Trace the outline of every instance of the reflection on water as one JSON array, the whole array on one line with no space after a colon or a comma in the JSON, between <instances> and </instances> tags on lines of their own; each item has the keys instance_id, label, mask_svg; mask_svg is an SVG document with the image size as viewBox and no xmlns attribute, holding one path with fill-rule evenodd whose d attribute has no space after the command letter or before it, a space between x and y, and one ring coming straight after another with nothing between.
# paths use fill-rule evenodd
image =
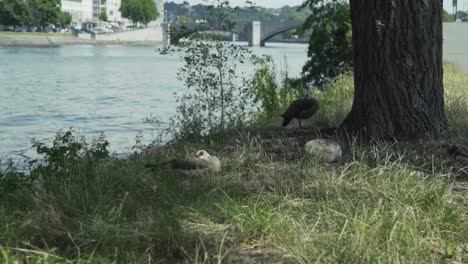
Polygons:
<instances>
[{"instance_id":1,"label":"reflection on water","mask_svg":"<svg viewBox=\"0 0 468 264\"><path fill-rule=\"evenodd\" d=\"M162 56L155 52L156 47L76 45L51 48L0 47L0 156L29 149L31 138L44 139L51 139L59 129L72 127L82 134L92 137L97 135L97 131L103 131L111 143L111 150L124 153L134 144L136 135L142 133L147 141L152 139L151 132L154 127L143 122L145 118L151 115L167 116L174 112L176 105L173 93L183 91L183 85L177 78L177 70L182 64L178 56ZM296 44L269 44L269 47L254 49L255 53L272 55L278 64L282 64L287 56L289 74L298 75L306 59L306 45Z\"/></svg>"}]
</instances>

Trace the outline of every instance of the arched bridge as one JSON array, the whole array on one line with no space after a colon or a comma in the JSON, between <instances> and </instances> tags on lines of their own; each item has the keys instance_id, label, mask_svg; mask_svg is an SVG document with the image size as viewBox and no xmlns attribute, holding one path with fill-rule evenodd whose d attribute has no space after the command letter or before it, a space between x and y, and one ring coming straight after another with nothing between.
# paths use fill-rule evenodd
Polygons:
<instances>
[{"instance_id":1,"label":"arched bridge","mask_svg":"<svg viewBox=\"0 0 468 264\"><path fill-rule=\"evenodd\" d=\"M261 46L261 47L265 46L265 42L277 35L284 32L298 28L302 23L301 21L279 22L268 22L252 21L245 29L247 34L247 38L250 46Z\"/></svg>"},{"instance_id":2,"label":"arched bridge","mask_svg":"<svg viewBox=\"0 0 468 264\"><path fill-rule=\"evenodd\" d=\"M246 23L237 23L230 32L239 35L240 39L247 40L250 46L265 46L265 42L274 36L284 32L298 28L303 23L300 21L278 22L267 22L254 21ZM182 38L187 37L196 32L205 31L214 31L212 30L223 31L207 24L194 24L174 24L170 26L170 40L171 44L176 44Z\"/></svg>"}]
</instances>

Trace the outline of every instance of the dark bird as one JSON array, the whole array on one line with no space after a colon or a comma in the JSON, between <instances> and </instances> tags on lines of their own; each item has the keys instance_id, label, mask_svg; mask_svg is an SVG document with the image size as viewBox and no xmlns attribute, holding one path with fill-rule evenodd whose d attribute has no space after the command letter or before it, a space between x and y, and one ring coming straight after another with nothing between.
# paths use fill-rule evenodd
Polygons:
<instances>
[{"instance_id":1,"label":"dark bird","mask_svg":"<svg viewBox=\"0 0 468 264\"><path fill-rule=\"evenodd\" d=\"M301 128L302 126L301 120L306 119L311 117L315 114L319 107L319 102L314 98L306 96L302 99L300 99L293 101L286 111L282 114L283 120L282 126L285 127L295 118L297 119Z\"/></svg>"},{"instance_id":2,"label":"dark bird","mask_svg":"<svg viewBox=\"0 0 468 264\"><path fill-rule=\"evenodd\" d=\"M206 174L210 172L219 172L221 169L221 164L218 158L209 154L206 150L198 150L195 158L179 159L171 160L171 161L158 164L146 164L145 167L154 170L161 168L169 168L175 172L187 176L193 176Z\"/></svg>"}]
</instances>

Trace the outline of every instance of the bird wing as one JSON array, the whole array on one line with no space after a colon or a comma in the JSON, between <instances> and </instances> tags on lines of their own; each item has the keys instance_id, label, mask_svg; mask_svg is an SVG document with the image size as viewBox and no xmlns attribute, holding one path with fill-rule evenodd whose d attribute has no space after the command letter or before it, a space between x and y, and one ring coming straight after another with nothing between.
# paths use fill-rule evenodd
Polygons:
<instances>
[{"instance_id":1,"label":"bird wing","mask_svg":"<svg viewBox=\"0 0 468 264\"><path fill-rule=\"evenodd\" d=\"M299 112L300 114L301 104L302 99L300 99L292 102L291 104L281 116L286 119L294 118Z\"/></svg>"},{"instance_id":2,"label":"bird wing","mask_svg":"<svg viewBox=\"0 0 468 264\"><path fill-rule=\"evenodd\" d=\"M208 161L204 159L198 158L193 158L191 159L177 159L166 162L164 162L157 164L146 164L145 167L149 169L156 170L160 169L163 167L170 167L171 169L178 170L183 170L187 171L194 170L204 170L208 169L209 165Z\"/></svg>"},{"instance_id":3,"label":"bird wing","mask_svg":"<svg viewBox=\"0 0 468 264\"><path fill-rule=\"evenodd\" d=\"M309 110L318 108L318 102L316 99L312 98L309 98L305 99L300 99L293 101L286 111L281 115L286 118L291 118L296 117L301 114L301 112L307 111Z\"/></svg>"},{"instance_id":4,"label":"bird wing","mask_svg":"<svg viewBox=\"0 0 468 264\"><path fill-rule=\"evenodd\" d=\"M295 116L298 118L308 118L315 114L315 113L318 109L319 105L318 106L318 101L313 98L306 98L308 99L303 99L299 104L298 108L300 109L298 114Z\"/></svg>"}]
</instances>

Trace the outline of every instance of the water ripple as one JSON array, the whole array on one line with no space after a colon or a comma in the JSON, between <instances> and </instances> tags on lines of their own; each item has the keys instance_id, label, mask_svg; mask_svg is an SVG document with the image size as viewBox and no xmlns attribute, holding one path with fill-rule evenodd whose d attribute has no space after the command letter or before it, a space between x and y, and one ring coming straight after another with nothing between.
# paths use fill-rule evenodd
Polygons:
<instances>
[{"instance_id":1,"label":"water ripple","mask_svg":"<svg viewBox=\"0 0 468 264\"><path fill-rule=\"evenodd\" d=\"M91 138L96 136L97 131L104 131L111 144L111 150L116 151L125 150L135 142L135 136L140 133L149 134L154 130L154 126L143 123L144 119L154 113L160 113L164 118L175 112L176 104L173 92L184 92L183 83L177 80L177 69L183 64L177 56L163 56L156 54L155 47L138 47L113 45L107 46L75 45L50 48L16 47L0 47L0 131L0 156L17 151L29 150L31 138L51 139L59 129L65 129L72 127L80 133ZM288 54L289 72L297 76L306 59L306 45L295 45L288 48L280 45L276 48L253 49L257 53L267 53L275 57L278 63L283 63L283 55ZM153 139L147 134L146 138L149 142ZM168 126L167 122L163 122L162 126Z\"/></svg>"}]
</instances>

